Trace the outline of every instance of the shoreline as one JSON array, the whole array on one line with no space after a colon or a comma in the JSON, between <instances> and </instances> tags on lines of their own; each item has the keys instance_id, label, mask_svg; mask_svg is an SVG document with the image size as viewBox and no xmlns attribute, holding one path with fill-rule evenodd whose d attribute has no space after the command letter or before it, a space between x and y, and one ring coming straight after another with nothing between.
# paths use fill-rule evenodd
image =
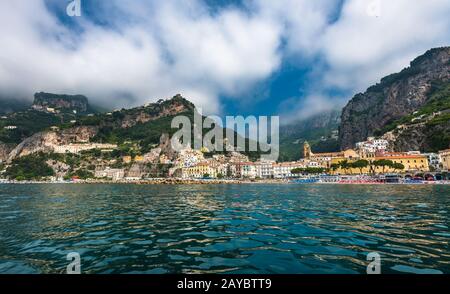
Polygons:
<instances>
[{"instance_id":1,"label":"shoreline","mask_svg":"<svg viewBox=\"0 0 450 294\"><path fill-rule=\"evenodd\" d=\"M414 183L410 182L389 183L383 182L364 182L360 181L324 182L319 181L315 182L301 183L286 179L270 179L256 180L234 179L227 180L207 179L149 179L145 180L128 180L118 181L96 180L57 181L14 181L6 180L0 181L0 184L15 184L19 185L36 184L101 184L108 185L106 184L115 185L237 185L260 184L279 184L314 185L450 185L450 180L438 181L423 181Z\"/></svg>"}]
</instances>

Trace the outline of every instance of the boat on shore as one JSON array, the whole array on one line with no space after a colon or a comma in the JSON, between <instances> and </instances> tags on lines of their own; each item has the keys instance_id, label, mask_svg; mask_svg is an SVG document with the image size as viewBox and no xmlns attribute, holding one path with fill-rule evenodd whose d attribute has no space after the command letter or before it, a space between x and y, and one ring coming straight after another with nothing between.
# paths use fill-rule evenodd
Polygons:
<instances>
[{"instance_id":1,"label":"boat on shore","mask_svg":"<svg viewBox=\"0 0 450 294\"><path fill-rule=\"evenodd\" d=\"M297 178L290 181L290 183L301 184L309 184L313 183L322 184L366 184L370 185L381 184L407 184L405 185L441 184L445 185L450 184L450 180L428 180L421 178L404 178L397 174L388 174L384 175L377 175L373 176L369 175L324 175L309 177Z\"/></svg>"}]
</instances>

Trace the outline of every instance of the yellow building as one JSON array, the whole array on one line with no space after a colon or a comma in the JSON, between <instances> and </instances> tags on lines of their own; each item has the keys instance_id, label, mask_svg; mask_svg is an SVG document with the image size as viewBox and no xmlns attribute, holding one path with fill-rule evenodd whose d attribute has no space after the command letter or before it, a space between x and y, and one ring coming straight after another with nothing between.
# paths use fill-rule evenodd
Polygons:
<instances>
[{"instance_id":1,"label":"yellow building","mask_svg":"<svg viewBox=\"0 0 450 294\"><path fill-rule=\"evenodd\" d=\"M209 163L200 163L196 165L191 167L185 168L182 169L182 177L185 178L202 178L206 175L207 175L212 178L216 178L217 176L217 169L213 167L210 166Z\"/></svg>"},{"instance_id":2,"label":"yellow building","mask_svg":"<svg viewBox=\"0 0 450 294\"><path fill-rule=\"evenodd\" d=\"M385 167L379 166L375 166L371 164L367 167L361 169L357 168L350 168L346 169L340 168L331 171L332 173L337 174L359 174L362 172L363 174L376 173L417 172L428 172L429 168L427 156L418 154L396 153L385 153L385 154L376 156L373 158L363 158L371 163L378 160L389 160L395 163L399 163L403 165L405 169L401 170L396 169L386 166ZM340 163L346 160L351 164L359 159L351 159L342 157L340 158L333 158L331 161L331 165Z\"/></svg>"},{"instance_id":3,"label":"yellow building","mask_svg":"<svg viewBox=\"0 0 450 294\"><path fill-rule=\"evenodd\" d=\"M311 154L310 160L317 161L320 165L325 167L330 168L332 164L343 160L358 160L360 157L358 153L355 150L351 149L347 149L347 150L339 152L323 153L317 153ZM338 160L340 161L335 161Z\"/></svg>"},{"instance_id":4,"label":"yellow building","mask_svg":"<svg viewBox=\"0 0 450 294\"><path fill-rule=\"evenodd\" d=\"M144 156L136 156L134 160L136 162L143 162L144 160Z\"/></svg>"},{"instance_id":5,"label":"yellow building","mask_svg":"<svg viewBox=\"0 0 450 294\"><path fill-rule=\"evenodd\" d=\"M123 157L122 159L125 164L131 163L132 159L132 157L130 156L123 156Z\"/></svg>"},{"instance_id":6,"label":"yellow building","mask_svg":"<svg viewBox=\"0 0 450 294\"><path fill-rule=\"evenodd\" d=\"M446 150L439 151L439 153L441 164L442 170L446 170L449 171L450 169L450 149L446 149Z\"/></svg>"}]
</instances>

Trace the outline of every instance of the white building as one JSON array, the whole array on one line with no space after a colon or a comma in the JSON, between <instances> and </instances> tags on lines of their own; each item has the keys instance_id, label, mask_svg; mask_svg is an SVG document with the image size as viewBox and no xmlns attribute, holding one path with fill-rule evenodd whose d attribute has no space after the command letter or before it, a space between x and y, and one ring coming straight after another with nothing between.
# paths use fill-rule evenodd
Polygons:
<instances>
[{"instance_id":1,"label":"white building","mask_svg":"<svg viewBox=\"0 0 450 294\"><path fill-rule=\"evenodd\" d=\"M257 171L255 163L249 162L244 162L240 164L240 174L242 178L249 178L253 179L257 177Z\"/></svg>"},{"instance_id":2,"label":"white building","mask_svg":"<svg viewBox=\"0 0 450 294\"><path fill-rule=\"evenodd\" d=\"M435 170L440 170L441 163L441 159L439 155L440 154L434 153L426 153L422 155L424 155L427 156L428 164L431 169L431 167Z\"/></svg>"},{"instance_id":3,"label":"white building","mask_svg":"<svg viewBox=\"0 0 450 294\"><path fill-rule=\"evenodd\" d=\"M95 173L95 177L98 178L107 178L111 179L115 181L123 179L125 175L125 173L124 169L112 169L108 167L104 170L96 170Z\"/></svg>"},{"instance_id":4,"label":"white building","mask_svg":"<svg viewBox=\"0 0 450 294\"><path fill-rule=\"evenodd\" d=\"M13 130L17 129L17 126L5 126L4 129L9 130Z\"/></svg>"},{"instance_id":5,"label":"white building","mask_svg":"<svg viewBox=\"0 0 450 294\"><path fill-rule=\"evenodd\" d=\"M356 149L364 153L370 153L383 152L387 150L389 146L389 142L387 140L381 139L376 139L372 137L369 137L367 141L361 142L356 143Z\"/></svg>"},{"instance_id":6,"label":"white building","mask_svg":"<svg viewBox=\"0 0 450 294\"><path fill-rule=\"evenodd\" d=\"M256 176L260 178L272 178L274 177L274 173L273 166L275 163L274 161L260 161L255 164L256 170Z\"/></svg>"},{"instance_id":7,"label":"white building","mask_svg":"<svg viewBox=\"0 0 450 294\"><path fill-rule=\"evenodd\" d=\"M290 178L296 176L295 174L292 174L292 170L300 168L305 168L304 164L300 162L285 162L281 163L275 164L273 166L273 170L274 178Z\"/></svg>"},{"instance_id":8,"label":"white building","mask_svg":"<svg viewBox=\"0 0 450 294\"><path fill-rule=\"evenodd\" d=\"M176 165L180 166L181 167L191 167L196 165L205 160L203 153L199 150L194 150L190 148L185 148L179 152L178 156L176 160Z\"/></svg>"},{"instance_id":9,"label":"white building","mask_svg":"<svg viewBox=\"0 0 450 294\"><path fill-rule=\"evenodd\" d=\"M106 144L93 143L89 144L72 144L56 146L54 148L54 152L58 154L72 153L77 154L83 151L94 150L92 149L109 150L116 149L118 145L112 144Z\"/></svg>"}]
</instances>

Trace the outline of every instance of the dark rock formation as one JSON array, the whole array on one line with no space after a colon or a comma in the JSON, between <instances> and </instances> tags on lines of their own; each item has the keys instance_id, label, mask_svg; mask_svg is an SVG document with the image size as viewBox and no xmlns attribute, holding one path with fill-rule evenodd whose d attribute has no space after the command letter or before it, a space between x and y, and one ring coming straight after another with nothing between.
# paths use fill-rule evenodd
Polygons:
<instances>
[{"instance_id":1,"label":"dark rock formation","mask_svg":"<svg viewBox=\"0 0 450 294\"><path fill-rule=\"evenodd\" d=\"M88 111L89 107L88 99L82 95L61 95L41 92L35 94L33 103L32 108L36 110L41 110L45 111L48 108L52 108L63 111L76 111L80 113L84 113Z\"/></svg>"}]
</instances>

